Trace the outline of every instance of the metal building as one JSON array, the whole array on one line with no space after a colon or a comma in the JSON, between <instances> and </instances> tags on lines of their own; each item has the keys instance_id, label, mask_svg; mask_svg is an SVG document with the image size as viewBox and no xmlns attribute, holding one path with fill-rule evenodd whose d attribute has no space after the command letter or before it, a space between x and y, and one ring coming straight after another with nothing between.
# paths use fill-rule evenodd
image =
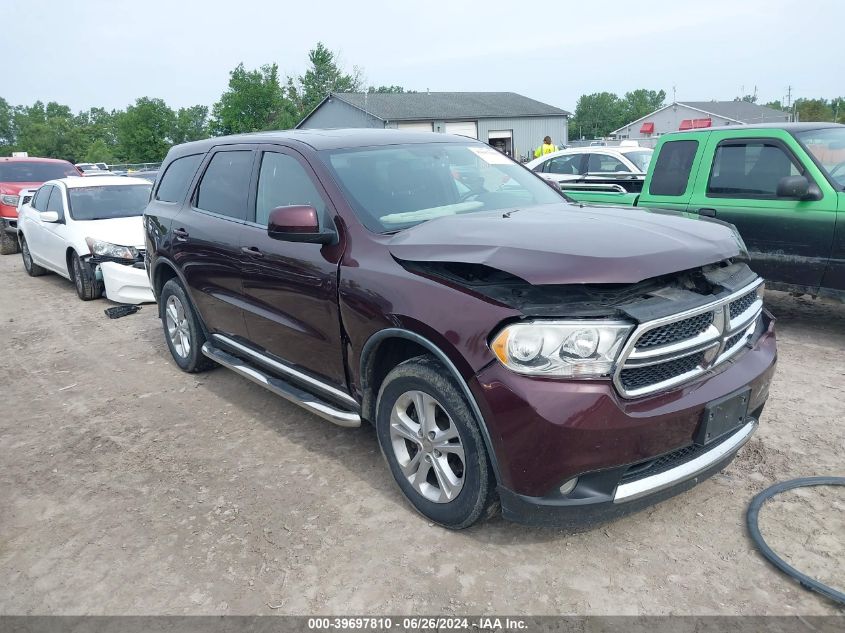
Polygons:
<instances>
[{"instance_id":1,"label":"metal building","mask_svg":"<svg viewBox=\"0 0 845 633\"><path fill-rule=\"evenodd\" d=\"M425 92L421 93L332 93L296 126L305 129L322 128L363 127L412 129L457 134L479 139L518 159L532 158L534 149L540 145L545 136L550 136L556 145L567 144L569 112L511 92Z\"/></svg>"},{"instance_id":2,"label":"metal building","mask_svg":"<svg viewBox=\"0 0 845 633\"><path fill-rule=\"evenodd\" d=\"M791 121L789 113L753 103L741 101L686 101L671 103L612 132L612 136L618 139L631 139L641 141L655 138L663 134L674 131L729 125L736 125L760 123L782 123Z\"/></svg>"}]
</instances>

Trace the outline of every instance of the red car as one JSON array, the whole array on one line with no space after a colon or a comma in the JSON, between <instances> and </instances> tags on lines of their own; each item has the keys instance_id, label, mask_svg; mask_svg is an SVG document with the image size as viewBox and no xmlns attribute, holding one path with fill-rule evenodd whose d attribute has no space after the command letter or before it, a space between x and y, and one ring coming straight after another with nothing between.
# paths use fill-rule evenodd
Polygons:
<instances>
[{"instance_id":1,"label":"red car","mask_svg":"<svg viewBox=\"0 0 845 633\"><path fill-rule=\"evenodd\" d=\"M56 159L27 157L0 157L0 254L6 255L18 252L17 227L17 208L19 200L19 193L22 189L38 187L46 181L71 176L79 176L80 172L68 161Z\"/></svg>"}]
</instances>

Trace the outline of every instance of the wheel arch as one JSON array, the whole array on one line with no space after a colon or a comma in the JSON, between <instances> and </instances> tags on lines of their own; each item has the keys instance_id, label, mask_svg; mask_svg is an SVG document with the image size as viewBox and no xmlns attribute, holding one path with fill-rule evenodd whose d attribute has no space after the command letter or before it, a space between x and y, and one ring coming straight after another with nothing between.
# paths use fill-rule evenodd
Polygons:
<instances>
[{"instance_id":1,"label":"wheel arch","mask_svg":"<svg viewBox=\"0 0 845 633\"><path fill-rule=\"evenodd\" d=\"M402 328L394 327L378 331L369 338L362 349L360 364L360 376L362 396L362 419L374 420L378 395L383 379L395 365L396 359L400 362L424 353L432 354L453 379L464 396L475 419L486 447L496 481L501 481L497 457L483 415L469 386L455 364L441 348L429 339L415 332ZM380 367L379 360L393 360L395 364L385 363L386 367Z\"/></svg>"}]
</instances>

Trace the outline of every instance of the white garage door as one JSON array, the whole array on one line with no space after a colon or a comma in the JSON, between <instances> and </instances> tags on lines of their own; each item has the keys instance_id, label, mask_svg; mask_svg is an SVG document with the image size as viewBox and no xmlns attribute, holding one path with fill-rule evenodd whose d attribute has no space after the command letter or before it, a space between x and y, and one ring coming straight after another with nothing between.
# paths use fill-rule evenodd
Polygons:
<instances>
[{"instance_id":1,"label":"white garage door","mask_svg":"<svg viewBox=\"0 0 845 633\"><path fill-rule=\"evenodd\" d=\"M477 124L475 121L467 121L465 122L445 122L445 132L449 134L455 134L478 139Z\"/></svg>"},{"instance_id":2,"label":"white garage door","mask_svg":"<svg viewBox=\"0 0 845 633\"><path fill-rule=\"evenodd\" d=\"M398 129L407 130L432 132L433 128L431 122L399 122L397 125Z\"/></svg>"}]
</instances>

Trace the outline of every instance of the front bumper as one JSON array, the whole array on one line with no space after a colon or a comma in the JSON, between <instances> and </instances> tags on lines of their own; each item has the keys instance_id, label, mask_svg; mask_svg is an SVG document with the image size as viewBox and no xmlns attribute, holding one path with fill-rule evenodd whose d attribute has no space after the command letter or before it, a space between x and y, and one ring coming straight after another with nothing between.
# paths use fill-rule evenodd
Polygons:
<instances>
[{"instance_id":1,"label":"front bumper","mask_svg":"<svg viewBox=\"0 0 845 633\"><path fill-rule=\"evenodd\" d=\"M628 400L620 398L609 381L554 380L516 375L495 362L478 374L471 386L485 420L499 474L499 491L504 517L523 523L574 527L603 521L641 508L684 491L727 465L756 428L775 368L776 346L772 316L764 312L760 334L750 341L750 346L706 376L663 393ZM746 388L750 389L747 424L712 446L698 447L695 441L707 404ZM562 494L560 488L577 476L575 488ZM664 464L656 469L649 464Z\"/></svg>"},{"instance_id":2,"label":"front bumper","mask_svg":"<svg viewBox=\"0 0 845 633\"><path fill-rule=\"evenodd\" d=\"M102 262L98 265L102 276L106 297L113 302L136 304L155 301L147 274L145 269L129 265L113 262Z\"/></svg>"}]
</instances>

